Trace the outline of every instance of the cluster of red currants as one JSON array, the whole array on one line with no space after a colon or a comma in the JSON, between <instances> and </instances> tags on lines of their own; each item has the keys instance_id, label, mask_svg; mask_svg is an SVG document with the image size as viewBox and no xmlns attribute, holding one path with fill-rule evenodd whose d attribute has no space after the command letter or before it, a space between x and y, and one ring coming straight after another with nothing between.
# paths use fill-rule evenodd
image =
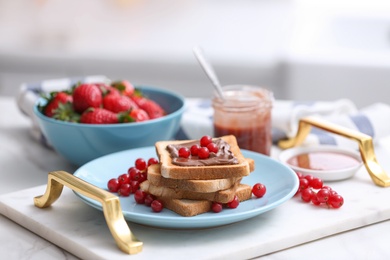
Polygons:
<instances>
[{"instance_id":1,"label":"cluster of red currants","mask_svg":"<svg viewBox=\"0 0 390 260\"><path fill-rule=\"evenodd\" d=\"M160 163L156 158L150 158L147 162L143 158L139 158L135 160L134 166L130 167L127 172L120 175L116 178L113 178L108 181L107 185L108 191L118 193L119 196L127 197L131 194L134 194L135 201L139 204L144 204L151 207L154 212L159 212L163 209L163 205L161 201L157 200L154 196L143 191L139 189L141 183L147 179L147 169L149 165Z\"/></svg>"},{"instance_id":2,"label":"cluster of red currants","mask_svg":"<svg viewBox=\"0 0 390 260\"><path fill-rule=\"evenodd\" d=\"M343 197L331 188L323 185L323 181L319 178L315 177L312 175L304 175L298 172L297 173L299 180L299 185L298 189L297 194L300 194L301 200L307 203L311 203L317 206L321 205L325 205L329 208L339 208L343 205L344 201Z\"/></svg>"},{"instance_id":3,"label":"cluster of red currants","mask_svg":"<svg viewBox=\"0 0 390 260\"><path fill-rule=\"evenodd\" d=\"M264 196L266 192L266 187L264 184L260 183L257 183L253 185L252 189L252 193L256 198L260 198ZM238 199L237 195L235 195L232 201L228 202L226 205L227 208L229 208L233 209L238 207L240 203L239 199ZM224 206L222 203L214 202L213 201L211 210L216 213L217 213L221 212Z\"/></svg>"},{"instance_id":4,"label":"cluster of red currants","mask_svg":"<svg viewBox=\"0 0 390 260\"><path fill-rule=\"evenodd\" d=\"M185 158L189 158L191 156L196 156L200 159L205 159L209 158L210 154L210 152L217 153L219 149L217 145L216 144L212 142L212 137L205 135L207 136L202 136L202 137L199 142L199 144L195 144L190 147L191 148L185 147L181 147L178 152L179 157Z\"/></svg>"}]
</instances>

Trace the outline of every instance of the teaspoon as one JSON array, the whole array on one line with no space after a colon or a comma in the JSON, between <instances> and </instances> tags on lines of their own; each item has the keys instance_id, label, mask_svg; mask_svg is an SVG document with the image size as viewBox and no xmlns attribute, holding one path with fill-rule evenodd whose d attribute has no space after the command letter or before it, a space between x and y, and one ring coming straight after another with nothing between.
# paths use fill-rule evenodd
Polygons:
<instances>
[{"instance_id":1,"label":"teaspoon","mask_svg":"<svg viewBox=\"0 0 390 260\"><path fill-rule=\"evenodd\" d=\"M203 52L199 46L197 46L193 48L193 50L194 54L204 71L212 83L215 88L220 99L225 100L221 85L217 76L213 68L209 62L208 62L203 54Z\"/></svg>"}]
</instances>

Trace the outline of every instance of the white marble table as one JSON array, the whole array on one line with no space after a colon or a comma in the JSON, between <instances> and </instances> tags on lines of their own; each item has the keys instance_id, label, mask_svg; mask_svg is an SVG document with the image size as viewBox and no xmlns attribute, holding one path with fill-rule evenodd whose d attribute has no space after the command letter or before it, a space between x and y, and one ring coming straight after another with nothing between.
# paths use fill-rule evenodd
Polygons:
<instances>
[{"instance_id":1,"label":"white marble table","mask_svg":"<svg viewBox=\"0 0 390 260\"><path fill-rule=\"evenodd\" d=\"M76 169L52 151L41 146L29 135L30 121L19 112L13 98L0 97L0 163L1 167L0 176L0 195L46 184L47 178L46 173L53 170L60 169L71 172ZM390 233L390 220L374 224L344 232L267 255L261 257L267 259L292 259L306 257L318 259L372 259L388 259L390 255L389 243ZM58 247L17 224L4 216L0 216L0 252L1 258L8 259L78 259L75 256ZM389 155L390 141L385 138L377 149L377 153L385 157ZM302 214L302 229L306 220L304 211ZM209 248L205 242L204 250L216 250L213 248ZM383 203L388 202L387 198L383 198ZM143 258L141 253L137 258ZM386 164L385 170L390 165Z\"/></svg>"}]
</instances>

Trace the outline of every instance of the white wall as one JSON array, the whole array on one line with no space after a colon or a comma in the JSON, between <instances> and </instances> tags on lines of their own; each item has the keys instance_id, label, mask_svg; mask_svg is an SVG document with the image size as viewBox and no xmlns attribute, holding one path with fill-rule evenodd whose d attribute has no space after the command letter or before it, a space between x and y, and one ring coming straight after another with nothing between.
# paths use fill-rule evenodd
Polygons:
<instances>
[{"instance_id":1,"label":"white wall","mask_svg":"<svg viewBox=\"0 0 390 260\"><path fill-rule=\"evenodd\" d=\"M307 0L213 0L168 0L160 1L120 0L114 1L76 0L62 1L58 0L46 1L0 0L0 91L0 95L15 95L21 82L35 82L50 78L103 74L113 79L127 78L137 84L155 85L176 90L186 96L209 97L211 85L192 54L192 46L201 45L209 59L214 65L222 84L246 83L266 86L275 92L276 98L306 100L350 98L360 107L379 101L390 103L390 94L388 89L390 62L389 32L390 28L390 2L382 0L359 1L341 0L337 1Z\"/></svg>"},{"instance_id":2,"label":"white wall","mask_svg":"<svg viewBox=\"0 0 390 260\"><path fill-rule=\"evenodd\" d=\"M201 45L218 73L223 84L247 83L266 86L281 94L277 69L288 28L290 24L291 0L257 1L246 0L240 1L175 0L153 1L95 1L91 0L77 1L31 1L27 7L25 1L19 0L12 1L0 0L0 35L8 35L0 40L0 94L13 95L21 82L64 76L77 76L89 74L104 74L114 79L125 78L139 84L151 84L174 89L188 96L209 96L211 86L192 53L193 46Z\"/></svg>"}]
</instances>

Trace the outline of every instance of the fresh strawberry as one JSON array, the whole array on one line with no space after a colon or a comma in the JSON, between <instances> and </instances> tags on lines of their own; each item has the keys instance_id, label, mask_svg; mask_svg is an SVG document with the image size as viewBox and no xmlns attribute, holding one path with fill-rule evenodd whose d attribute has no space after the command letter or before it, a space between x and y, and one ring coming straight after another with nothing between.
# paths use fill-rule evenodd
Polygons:
<instances>
[{"instance_id":1,"label":"fresh strawberry","mask_svg":"<svg viewBox=\"0 0 390 260\"><path fill-rule=\"evenodd\" d=\"M81 113L83 113L86 109L91 108L89 107L96 108L101 107L103 98L102 93L98 86L94 84L81 84L74 89L73 96L73 106L75 111Z\"/></svg>"},{"instance_id":2,"label":"fresh strawberry","mask_svg":"<svg viewBox=\"0 0 390 260\"><path fill-rule=\"evenodd\" d=\"M103 97L103 106L104 108L113 112L116 113L127 111L134 108L138 108L134 101L132 101L129 97L121 95L119 95L114 92L107 95Z\"/></svg>"},{"instance_id":3,"label":"fresh strawberry","mask_svg":"<svg viewBox=\"0 0 390 260\"><path fill-rule=\"evenodd\" d=\"M143 108L148 114L151 119L153 119L161 117L165 115L166 113L164 110L159 104L152 100L148 99L148 100Z\"/></svg>"},{"instance_id":4,"label":"fresh strawberry","mask_svg":"<svg viewBox=\"0 0 390 260\"><path fill-rule=\"evenodd\" d=\"M96 83L96 84L99 88L101 91L103 96L105 96L109 94L114 94L119 95L121 94L119 90L110 85L103 83Z\"/></svg>"},{"instance_id":5,"label":"fresh strawberry","mask_svg":"<svg viewBox=\"0 0 390 260\"><path fill-rule=\"evenodd\" d=\"M63 103L59 103L58 108L56 109L54 114L52 118L58 120L70 122L75 122L75 123L79 122L80 118L80 114L74 111L72 103L68 102L64 104Z\"/></svg>"},{"instance_id":6,"label":"fresh strawberry","mask_svg":"<svg viewBox=\"0 0 390 260\"><path fill-rule=\"evenodd\" d=\"M110 124L119 123L118 116L117 114L103 108L89 108L83 112L80 119L80 123L91 124Z\"/></svg>"},{"instance_id":7,"label":"fresh strawberry","mask_svg":"<svg viewBox=\"0 0 390 260\"><path fill-rule=\"evenodd\" d=\"M49 117L53 117L58 109L60 104L64 104L68 102L70 102L70 104L73 100L72 96L64 92L52 92L47 104L43 109L43 113L47 116Z\"/></svg>"},{"instance_id":8,"label":"fresh strawberry","mask_svg":"<svg viewBox=\"0 0 390 260\"><path fill-rule=\"evenodd\" d=\"M154 101L145 97L141 96L133 96L132 99L138 106L140 108L146 111L149 116L150 119L153 119L161 117L165 115L166 113L162 107Z\"/></svg>"},{"instance_id":9,"label":"fresh strawberry","mask_svg":"<svg viewBox=\"0 0 390 260\"><path fill-rule=\"evenodd\" d=\"M145 121L150 119L147 113L143 110L138 108L134 108L129 112L124 112L119 114L119 121L120 123L139 122Z\"/></svg>"},{"instance_id":10,"label":"fresh strawberry","mask_svg":"<svg viewBox=\"0 0 390 260\"><path fill-rule=\"evenodd\" d=\"M147 112L141 109L132 109L129 114L131 118L133 118L135 122L140 122L145 121L150 119L150 118L147 113Z\"/></svg>"},{"instance_id":11,"label":"fresh strawberry","mask_svg":"<svg viewBox=\"0 0 390 260\"><path fill-rule=\"evenodd\" d=\"M133 85L128 81L127 80L124 80L120 81L116 81L111 84L111 86L112 86L120 91L121 94L126 96L131 97L134 93L135 89Z\"/></svg>"}]
</instances>

